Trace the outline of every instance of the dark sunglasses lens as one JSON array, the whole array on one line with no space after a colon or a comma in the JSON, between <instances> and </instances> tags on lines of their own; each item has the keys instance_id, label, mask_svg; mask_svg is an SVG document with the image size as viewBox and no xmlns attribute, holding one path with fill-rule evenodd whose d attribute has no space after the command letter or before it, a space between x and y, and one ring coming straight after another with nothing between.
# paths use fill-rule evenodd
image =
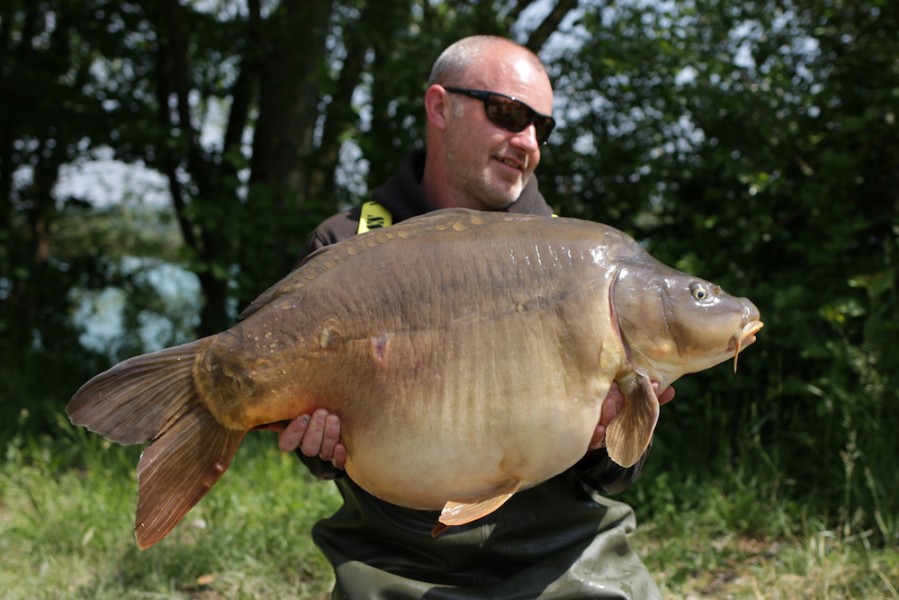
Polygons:
<instances>
[{"instance_id":1,"label":"dark sunglasses lens","mask_svg":"<svg viewBox=\"0 0 899 600\"><path fill-rule=\"evenodd\" d=\"M554 122L550 119L546 117L540 116L535 121L536 134L538 143L542 144L546 142L550 135L554 127Z\"/></svg>"},{"instance_id":2,"label":"dark sunglasses lens","mask_svg":"<svg viewBox=\"0 0 899 600\"><path fill-rule=\"evenodd\" d=\"M486 115L492 122L501 127L515 133L520 132L534 122L537 136L538 143L544 143L552 129L552 125L550 119L536 114L532 109L519 101L499 96L488 96L485 102Z\"/></svg>"},{"instance_id":3,"label":"dark sunglasses lens","mask_svg":"<svg viewBox=\"0 0 899 600\"><path fill-rule=\"evenodd\" d=\"M512 132L520 132L530 124L531 110L519 102L498 96L489 96L485 104L487 117L496 124Z\"/></svg>"}]
</instances>

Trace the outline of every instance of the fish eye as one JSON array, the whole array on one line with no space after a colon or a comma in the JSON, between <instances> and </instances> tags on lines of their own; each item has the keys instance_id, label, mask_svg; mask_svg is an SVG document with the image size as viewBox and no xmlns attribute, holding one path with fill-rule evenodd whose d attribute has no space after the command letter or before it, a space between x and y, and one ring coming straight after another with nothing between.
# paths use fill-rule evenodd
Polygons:
<instances>
[{"instance_id":1,"label":"fish eye","mask_svg":"<svg viewBox=\"0 0 899 600\"><path fill-rule=\"evenodd\" d=\"M690 285L690 290L692 295L696 300L703 301L709 299L711 294L708 288L704 283L695 282Z\"/></svg>"}]
</instances>

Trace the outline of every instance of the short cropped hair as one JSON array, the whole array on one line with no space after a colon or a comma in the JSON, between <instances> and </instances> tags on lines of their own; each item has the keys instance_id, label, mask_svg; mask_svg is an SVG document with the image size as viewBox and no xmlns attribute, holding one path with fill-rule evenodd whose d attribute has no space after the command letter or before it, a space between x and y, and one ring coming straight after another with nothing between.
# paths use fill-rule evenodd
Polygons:
<instances>
[{"instance_id":1,"label":"short cropped hair","mask_svg":"<svg viewBox=\"0 0 899 600\"><path fill-rule=\"evenodd\" d=\"M464 77L469 68L479 60L490 47L498 45L504 45L524 50L536 69L546 73L546 69L541 60L529 49L515 42L503 37L487 35L477 35L464 38L450 45L439 55L432 68L428 82L428 87L434 84L448 85L462 85Z\"/></svg>"}]
</instances>

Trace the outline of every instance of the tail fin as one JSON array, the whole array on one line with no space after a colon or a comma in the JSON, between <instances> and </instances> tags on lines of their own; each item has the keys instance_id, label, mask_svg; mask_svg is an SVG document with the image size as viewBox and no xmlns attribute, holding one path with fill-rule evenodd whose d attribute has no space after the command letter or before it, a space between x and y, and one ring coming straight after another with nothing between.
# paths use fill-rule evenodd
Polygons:
<instances>
[{"instance_id":1,"label":"tail fin","mask_svg":"<svg viewBox=\"0 0 899 600\"><path fill-rule=\"evenodd\" d=\"M206 409L197 403L143 451L138 466L139 491L135 528L136 542L141 549L147 549L168 534L188 511L203 497L226 471L246 432L226 429L220 426Z\"/></svg>"},{"instance_id":2,"label":"tail fin","mask_svg":"<svg viewBox=\"0 0 899 600\"><path fill-rule=\"evenodd\" d=\"M194 356L209 343L208 337L190 343L126 360L87 382L68 403L67 412L72 421L121 444L151 443L143 452L138 467L139 491L135 533L140 549L148 548L164 537L218 480L228 467L246 432L226 429L218 423L199 400L193 377Z\"/></svg>"}]
</instances>

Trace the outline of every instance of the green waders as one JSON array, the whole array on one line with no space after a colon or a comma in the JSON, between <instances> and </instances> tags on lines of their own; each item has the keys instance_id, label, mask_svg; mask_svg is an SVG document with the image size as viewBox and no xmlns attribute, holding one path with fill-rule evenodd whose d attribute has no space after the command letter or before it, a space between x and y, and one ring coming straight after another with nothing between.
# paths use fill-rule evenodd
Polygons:
<instances>
[{"instance_id":1,"label":"green waders","mask_svg":"<svg viewBox=\"0 0 899 600\"><path fill-rule=\"evenodd\" d=\"M345 503L335 515L316 524L312 537L334 567L336 579L334 599L375 600L430 599L436 600L587 599L655 600L662 597L645 567L627 543L627 535L635 529L635 515L629 506L603 497L582 482L575 468L531 489L515 495L497 511L469 525L451 528L434 539L430 534L439 514L400 508L380 501L362 490L346 476L335 480ZM377 201L362 205L357 233L392 225L393 215Z\"/></svg>"},{"instance_id":2,"label":"green waders","mask_svg":"<svg viewBox=\"0 0 899 600\"><path fill-rule=\"evenodd\" d=\"M607 598L643 600L661 599L660 592L626 539L636 524L631 507L588 491L573 471L568 471L534 488L518 494L496 512L472 524L448 530L433 539L430 533L438 514L404 509L382 502L364 492L347 477L336 481L346 503L335 515L314 526L313 538L335 568L336 580L334 599L395 600L417 598L438 600L477 599L503 600L536 598L569 599Z\"/></svg>"}]
</instances>

